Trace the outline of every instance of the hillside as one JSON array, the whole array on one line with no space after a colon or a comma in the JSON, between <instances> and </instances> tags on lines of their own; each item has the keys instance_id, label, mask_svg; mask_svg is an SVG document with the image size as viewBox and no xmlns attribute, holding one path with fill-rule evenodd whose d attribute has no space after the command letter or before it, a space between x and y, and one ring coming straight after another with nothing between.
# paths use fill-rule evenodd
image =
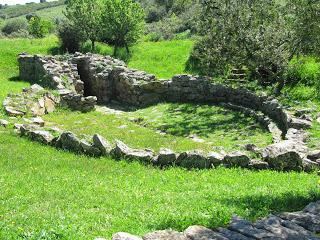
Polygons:
<instances>
[{"instance_id":1,"label":"hillside","mask_svg":"<svg viewBox=\"0 0 320 240\"><path fill-rule=\"evenodd\" d=\"M31 3L23 5L19 5L9 6L3 9L0 9L0 16L3 16L7 18L11 18L22 17L30 13L36 13L40 16L47 17L55 16L56 17L60 15L62 15L62 9L63 11L65 1L63 0L59 0L57 1L41 3Z\"/></svg>"}]
</instances>

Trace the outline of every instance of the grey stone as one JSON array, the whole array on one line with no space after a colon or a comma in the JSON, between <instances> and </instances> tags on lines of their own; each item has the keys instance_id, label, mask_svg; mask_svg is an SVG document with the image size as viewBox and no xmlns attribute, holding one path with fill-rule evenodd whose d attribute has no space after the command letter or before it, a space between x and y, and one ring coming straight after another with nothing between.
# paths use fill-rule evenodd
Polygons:
<instances>
[{"instance_id":1,"label":"grey stone","mask_svg":"<svg viewBox=\"0 0 320 240\"><path fill-rule=\"evenodd\" d=\"M253 225L259 229L263 229L270 232L274 234L278 237L282 239L299 240L306 240L309 238L306 236L304 236L299 232L293 229L288 228L284 226L282 226L281 221L278 217L274 216L271 215L270 217L260 220Z\"/></svg>"},{"instance_id":2,"label":"grey stone","mask_svg":"<svg viewBox=\"0 0 320 240\"><path fill-rule=\"evenodd\" d=\"M32 140L40 142L44 144L49 145L52 143L55 138L54 137L50 132L42 130L34 130L29 132L28 135Z\"/></svg>"},{"instance_id":3,"label":"grey stone","mask_svg":"<svg viewBox=\"0 0 320 240\"><path fill-rule=\"evenodd\" d=\"M304 160L303 158L303 163L302 163L304 171L309 172L311 172L319 169L320 167L320 166L317 162L313 161L310 160L305 158Z\"/></svg>"},{"instance_id":4,"label":"grey stone","mask_svg":"<svg viewBox=\"0 0 320 240\"><path fill-rule=\"evenodd\" d=\"M312 122L307 120L296 118L292 118L290 122L289 121L289 125L291 128L300 129L307 129L312 127Z\"/></svg>"},{"instance_id":5,"label":"grey stone","mask_svg":"<svg viewBox=\"0 0 320 240\"><path fill-rule=\"evenodd\" d=\"M31 122L36 125L39 125L40 127L44 127L45 123L45 121L40 117L34 117L36 118L31 118Z\"/></svg>"},{"instance_id":6,"label":"grey stone","mask_svg":"<svg viewBox=\"0 0 320 240\"><path fill-rule=\"evenodd\" d=\"M235 231L242 234L243 235L251 238L260 239L270 238L275 239L280 239L282 238L277 238L274 234L268 231L261 229L256 228L249 222L245 220L238 217L233 217L232 221L228 229L232 231Z\"/></svg>"},{"instance_id":7,"label":"grey stone","mask_svg":"<svg viewBox=\"0 0 320 240\"><path fill-rule=\"evenodd\" d=\"M111 153L115 158L120 159L134 160L138 160L141 162L150 163L152 160L154 155L152 151L148 150L146 150L134 149L130 148L122 142L118 140L116 140L116 145L114 149L113 149Z\"/></svg>"},{"instance_id":8,"label":"grey stone","mask_svg":"<svg viewBox=\"0 0 320 240\"><path fill-rule=\"evenodd\" d=\"M269 164L267 162L258 160L250 160L250 162L248 166L250 167L248 168L259 170L264 170L269 168Z\"/></svg>"},{"instance_id":9,"label":"grey stone","mask_svg":"<svg viewBox=\"0 0 320 240\"><path fill-rule=\"evenodd\" d=\"M163 231L157 231L152 233L146 234L144 237L143 235L143 240L190 240L183 234L176 231L168 230L161 230Z\"/></svg>"},{"instance_id":10,"label":"grey stone","mask_svg":"<svg viewBox=\"0 0 320 240\"><path fill-rule=\"evenodd\" d=\"M295 141L285 140L287 141L282 141L278 143L270 145L264 149L262 155L265 161L268 162L270 167L277 170L302 170L302 164L305 152L307 151L307 148L300 143Z\"/></svg>"},{"instance_id":11,"label":"grey stone","mask_svg":"<svg viewBox=\"0 0 320 240\"><path fill-rule=\"evenodd\" d=\"M185 230L184 233L186 237L192 240L214 240L212 239L219 240L227 240L229 239L225 237L220 234L213 231L207 228L200 226L191 226Z\"/></svg>"},{"instance_id":12,"label":"grey stone","mask_svg":"<svg viewBox=\"0 0 320 240\"><path fill-rule=\"evenodd\" d=\"M142 240L142 238L137 236L132 235L127 233L122 232L118 232L120 233L117 233L112 236L112 240Z\"/></svg>"},{"instance_id":13,"label":"grey stone","mask_svg":"<svg viewBox=\"0 0 320 240\"><path fill-rule=\"evenodd\" d=\"M26 113L21 111L8 106L5 107L6 114L10 116L17 117L24 116L25 114Z\"/></svg>"},{"instance_id":14,"label":"grey stone","mask_svg":"<svg viewBox=\"0 0 320 240\"><path fill-rule=\"evenodd\" d=\"M320 216L318 215L312 214L314 213L300 211L300 212L289 213L285 213L279 214L279 217L283 219L288 220L301 226L310 231L315 233L320 232Z\"/></svg>"},{"instance_id":15,"label":"grey stone","mask_svg":"<svg viewBox=\"0 0 320 240\"><path fill-rule=\"evenodd\" d=\"M82 151L82 149L80 140L71 132L63 132L59 137L56 142L57 146L58 147L77 153L83 152Z\"/></svg>"},{"instance_id":16,"label":"grey stone","mask_svg":"<svg viewBox=\"0 0 320 240\"><path fill-rule=\"evenodd\" d=\"M218 228L217 231L221 234L228 239L233 240L251 240L255 238L250 238L243 235L237 232L229 230L229 229L222 228Z\"/></svg>"},{"instance_id":17,"label":"grey stone","mask_svg":"<svg viewBox=\"0 0 320 240\"><path fill-rule=\"evenodd\" d=\"M182 167L190 169L195 168L203 169L204 168L208 168L212 167L208 164L207 158L205 155L202 151L195 150L193 151L189 151L181 153L177 158L176 163L176 165Z\"/></svg>"},{"instance_id":18,"label":"grey stone","mask_svg":"<svg viewBox=\"0 0 320 240\"><path fill-rule=\"evenodd\" d=\"M153 162L155 165L162 166L167 166L172 165L176 162L177 158L177 156L172 150L168 149L160 149L159 154L153 158Z\"/></svg>"},{"instance_id":19,"label":"grey stone","mask_svg":"<svg viewBox=\"0 0 320 240\"><path fill-rule=\"evenodd\" d=\"M207 156L207 161L209 166L217 166L222 164L223 162L224 156L222 154L214 152L210 152Z\"/></svg>"},{"instance_id":20,"label":"grey stone","mask_svg":"<svg viewBox=\"0 0 320 240\"><path fill-rule=\"evenodd\" d=\"M100 149L96 147L92 144L87 142L88 141L82 140L80 142L82 149L83 153L87 155L94 156L100 156L102 154Z\"/></svg>"},{"instance_id":21,"label":"grey stone","mask_svg":"<svg viewBox=\"0 0 320 240\"><path fill-rule=\"evenodd\" d=\"M312 151L307 154L307 158L313 161L315 161L319 159L320 159L320 150L315 150L313 151Z\"/></svg>"},{"instance_id":22,"label":"grey stone","mask_svg":"<svg viewBox=\"0 0 320 240\"><path fill-rule=\"evenodd\" d=\"M316 215L320 215L320 200L316 202L313 202L309 204L305 207L303 211L306 212L308 212Z\"/></svg>"},{"instance_id":23,"label":"grey stone","mask_svg":"<svg viewBox=\"0 0 320 240\"><path fill-rule=\"evenodd\" d=\"M9 124L10 123L6 120L2 119L0 119L0 126L5 127L7 127Z\"/></svg>"},{"instance_id":24,"label":"grey stone","mask_svg":"<svg viewBox=\"0 0 320 240\"><path fill-rule=\"evenodd\" d=\"M112 149L112 145L104 138L100 135L99 134L95 134L92 139L93 141L93 145L100 150L102 155L105 156L109 155L111 153Z\"/></svg>"},{"instance_id":25,"label":"grey stone","mask_svg":"<svg viewBox=\"0 0 320 240\"><path fill-rule=\"evenodd\" d=\"M225 156L223 162L224 160L224 163L230 166L232 166L247 167L249 165L250 159L247 155L241 152L232 152L234 153L230 153Z\"/></svg>"}]
</instances>

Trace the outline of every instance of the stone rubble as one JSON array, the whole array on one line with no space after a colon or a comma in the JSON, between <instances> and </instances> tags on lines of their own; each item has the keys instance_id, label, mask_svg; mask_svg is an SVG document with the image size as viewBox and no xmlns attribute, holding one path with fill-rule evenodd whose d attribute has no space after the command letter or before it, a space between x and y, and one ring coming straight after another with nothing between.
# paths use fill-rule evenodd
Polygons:
<instances>
[{"instance_id":1,"label":"stone rubble","mask_svg":"<svg viewBox=\"0 0 320 240\"><path fill-rule=\"evenodd\" d=\"M171 230L164 230L152 232L140 237L125 233L117 233L113 235L112 240L194 240L268 240L285 240L319 240L320 236L315 235L320 233L320 201L314 202L305 207L304 210L292 213L283 213L276 215L270 215L254 223L248 221L236 216L233 217L229 225L225 228L209 229L205 227L196 225L188 227L184 232L179 232Z\"/></svg>"}]
</instances>

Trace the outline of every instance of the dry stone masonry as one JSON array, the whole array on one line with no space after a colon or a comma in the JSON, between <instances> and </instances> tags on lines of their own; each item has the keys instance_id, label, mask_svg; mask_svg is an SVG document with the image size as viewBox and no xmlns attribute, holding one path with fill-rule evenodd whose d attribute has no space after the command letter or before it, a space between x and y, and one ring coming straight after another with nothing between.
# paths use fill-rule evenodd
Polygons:
<instances>
[{"instance_id":1,"label":"dry stone masonry","mask_svg":"<svg viewBox=\"0 0 320 240\"><path fill-rule=\"evenodd\" d=\"M171 230L164 230L152 232L147 234L142 237L132 235L128 233L120 232L113 235L112 240L255 240L260 240L264 239L275 240L316 240L320 239L316 234L320 232L320 201L308 204L302 211L290 213L284 213L276 215L271 215L254 223L248 221L236 216L233 217L229 225L225 228L218 228L213 230L202 226L190 226L183 232L179 232ZM104 238L95 238L98 240Z\"/></svg>"},{"instance_id":2,"label":"dry stone masonry","mask_svg":"<svg viewBox=\"0 0 320 240\"><path fill-rule=\"evenodd\" d=\"M270 168L278 170L312 170L319 167L319 158L310 158L310 152L305 143L308 137L304 129L311 127L312 121L304 111L298 112L296 116L291 115L281 106L277 100L266 96L261 96L242 88L234 88L215 83L205 77L185 75L178 75L168 80L158 79L153 75L140 71L128 68L122 61L106 56L76 53L72 55L56 56L34 56L23 54L19 56L20 78L38 84L30 88L41 92L42 96L48 96L42 93L44 87L51 88L57 92L57 98L52 102L70 107L71 109L85 112L93 110L97 103L106 104L112 101L127 105L141 107L162 102L179 102L208 103L220 104L226 107L243 112L254 117L273 133L274 143L263 150L261 159L251 159L245 154L241 152L235 152L226 154L214 153L205 153L196 150L177 154L168 149L162 149L157 155L151 150L132 149L121 142L117 140L114 148L99 135L89 139L80 139L72 133L64 132L56 138L44 138L49 140L43 141L43 131L40 137L41 141L71 151L95 156L108 155L121 159L135 160L160 166L176 165L187 168L209 168L220 165L231 167L245 167L253 169L265 169ZM26 113L15 107L17 101L9 95L4 104L9 114L17 112L21 115ZM40 113L49 112L45 106ZM37 132L31 134L31 139L38 139L34 136ZM24 90L32 94L33 90ZM44 100L40 99L41 107ZM42 114L34 113L35 117Z\"/></svg>"}]
</instances>

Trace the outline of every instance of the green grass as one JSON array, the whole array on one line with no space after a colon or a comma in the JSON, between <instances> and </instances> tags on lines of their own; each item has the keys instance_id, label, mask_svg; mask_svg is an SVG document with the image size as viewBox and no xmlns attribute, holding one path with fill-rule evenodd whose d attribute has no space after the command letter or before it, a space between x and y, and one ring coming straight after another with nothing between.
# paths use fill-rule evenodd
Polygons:
<instances>
[{"instance_id":1,"label":"green grass","mask_svg":"<svg viewBox=\"0 0 320 240\"><path fill-rule=\"evenodd\" d=\"M111 237L112 233L120 231L125 231L140 235L153 230L170 228L182 230L193 224L200 224L209 227L221 226L228 222L233 213L251 219L264 216L273 211L298 210L308 203L320 197L320 193L316 186L317 175L298 173L278 173L270 171L256 172L237 169L222 169L199 171L188 171L177 168L172 168L164 170L143 166L137 163L116 162L107 158L95 159L59 151L49 147L45 147L11 135L7 132L1 132L0 137L0 188L1 192L0 203L0 239L39 239L42 234L42 239L92 239L97 236Z\"/></svg>"},{"instance_id":2,"label":"green grass","mask_svg":"<svg viewBox=\"0 0 320 240\"><path fill-rule=\"evenodd\" d=\"M272 212L300 210L305 204L320 198L320 189L317 183L319 178L316 174L294 173L281 173L270 171L257 172L241 169L219 169L195 171L187 171L179 168L159 169L137 163L118 162L108 158L91 158L77 155L41 145L16 136L9 130L0 130L0 239L92 239L98 235L109 239L114 232L125 231L140 235L153 230L170 228L181 230L193 224L200 224L209 227L220 226L227 223L233 213L249 219L256 219ZM57 44L55 38L48 38L41 40L26 40L22 39L10 40L0 39L0 100L2 101L8 92L17 92L29 84L18 80L17 54L23 52L48 54ZM86 118L97 113L82 114L63 111L49 116L58 120L80 117L79 121L86 121ZM100 124L91 126L101 129L111 127L113 123ZM140 111L149 111L153 112L151 108ZM169 69L167 75L174 73ZM6 116L0 113L1 118ZM150 122L150 118L144 121Z\"/></svg>"},{"instance_id":3,"label":"green grass","mask_svg":"<svg viewBox=\"0 0 320 240\"><path fill-rule=\"evenodd\" d=\"M181 74L186 73L185 64L188 58L190 52L193 46L193 40L172 40L174 41L150 42L141 42L131 48L131 57L128 57L124 50L120 51L119 56L126 61L129 67L134 68L145 71L149 73L155 74L159 78L170 78L177 74ZM99 43L96 48L96 52L100 54L109 55L113 55L113 49L108 45ZM87 43L84 48L84 51L90 51L90 44Z\"/></svg>"}]
</instances>

